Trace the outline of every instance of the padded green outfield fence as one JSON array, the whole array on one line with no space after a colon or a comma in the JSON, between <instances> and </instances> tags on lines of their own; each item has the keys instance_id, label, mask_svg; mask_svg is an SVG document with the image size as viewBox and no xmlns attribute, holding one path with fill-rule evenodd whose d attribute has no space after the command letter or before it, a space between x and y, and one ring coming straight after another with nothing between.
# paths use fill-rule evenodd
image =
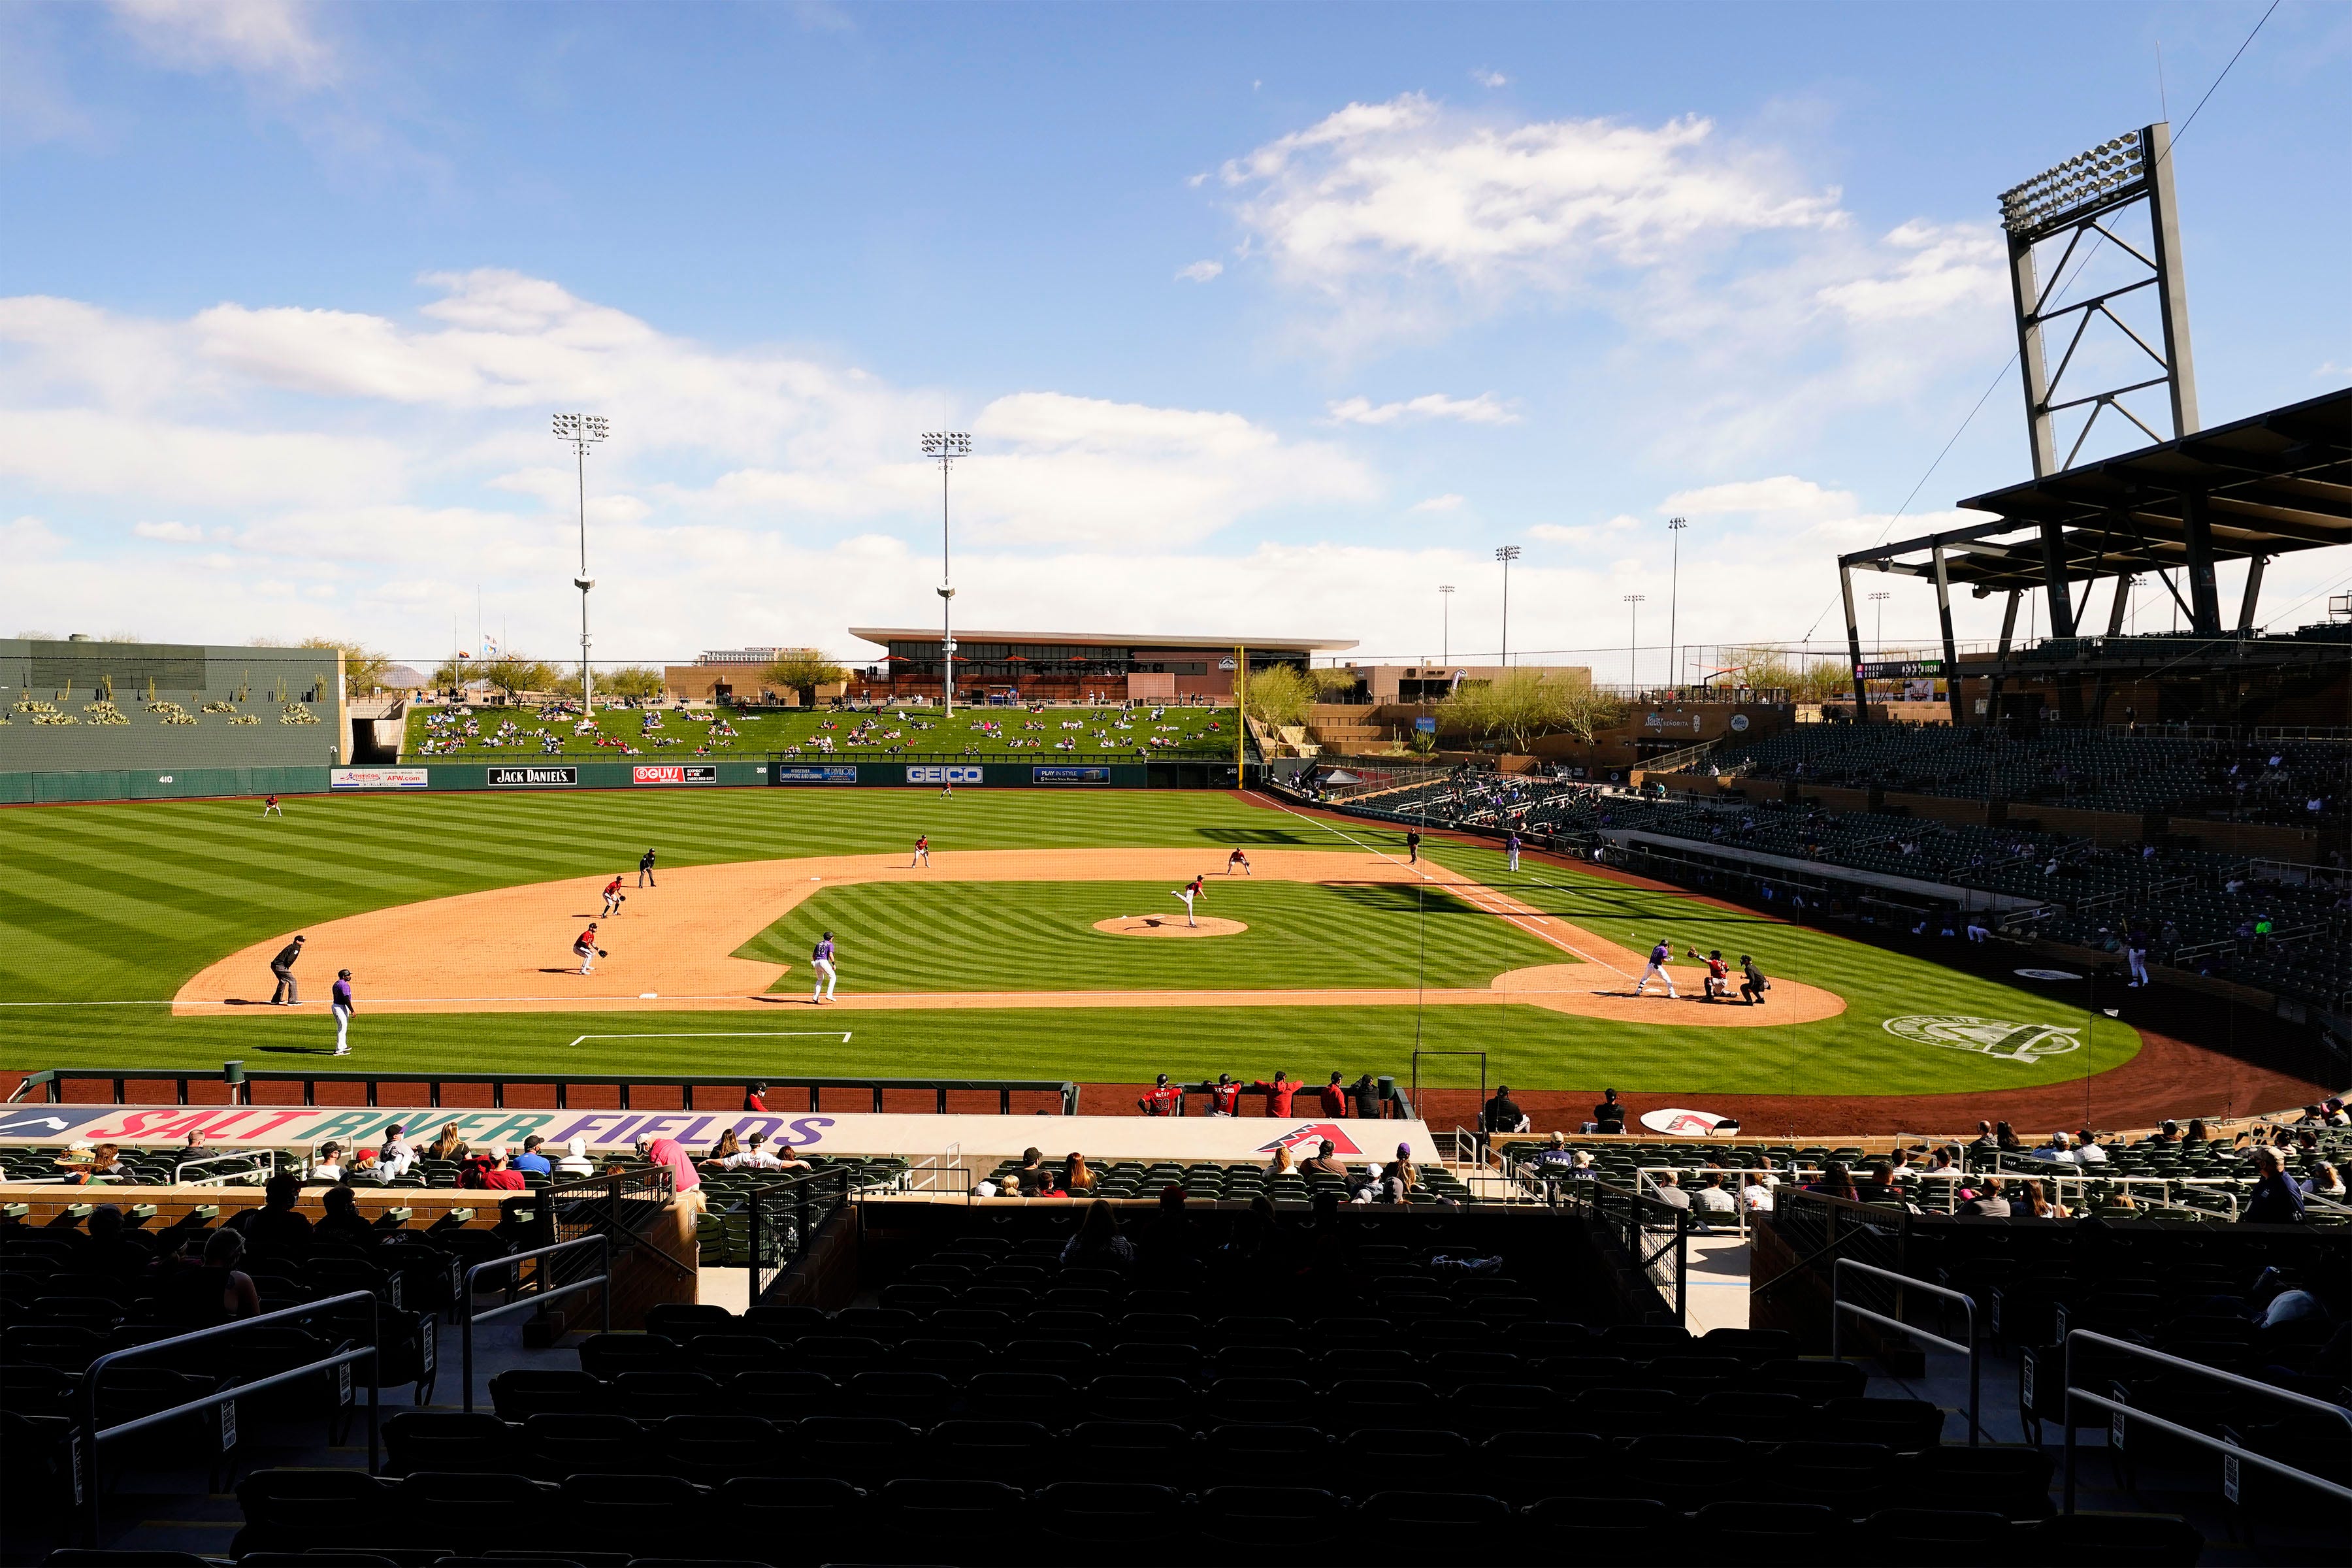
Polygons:
<instances>
[{"instance_id":1,"label":"padded green outfield fence","mask_svg":"<svg viewBox=\"0 0 2352 1568\"><path fill-rule=\"evenodd\" d=\"M283 766L276 767L16 772L0 773L0 805L12 805L324 793L329 789L331 770L323 766Z\"/></svg>"}]
</instances>

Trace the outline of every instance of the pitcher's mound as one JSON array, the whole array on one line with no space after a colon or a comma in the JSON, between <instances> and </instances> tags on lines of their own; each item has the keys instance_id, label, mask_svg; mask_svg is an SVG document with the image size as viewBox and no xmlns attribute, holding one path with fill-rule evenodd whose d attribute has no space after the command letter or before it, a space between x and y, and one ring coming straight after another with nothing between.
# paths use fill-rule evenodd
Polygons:
<instances>
[{"instance_id":1,"label":"pitcher's mound","mask_svg":"<svg viewBox=\"0 0 2352 1568\"><path fill-rule=\"evenodd\" d=\"M1184 916L1177 914L1147 914L1118 917L1094 922L1094 929L1109 934L1152 937L1198 938L1234 934L1249 929L1244 922L1208 916L1197 917L1198 925L1188 925Z\"/></svg>"}]
</instances>

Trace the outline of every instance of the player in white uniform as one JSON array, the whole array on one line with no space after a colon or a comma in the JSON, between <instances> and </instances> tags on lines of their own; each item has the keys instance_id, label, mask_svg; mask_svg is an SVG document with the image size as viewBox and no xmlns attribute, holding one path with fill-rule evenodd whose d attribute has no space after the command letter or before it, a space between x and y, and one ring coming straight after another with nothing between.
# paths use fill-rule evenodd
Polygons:
<instances>
[{"instance_id":1,"label":"player in white uniform","mask_svg":"<svg viewBox=\"0 0 2352 1568\"><path fill-rule=\"evenodd\" d=\"M1678 996L1674 983L1665 966L1674 954L1670 941L1662 938L1650 953L1647 966L1636 986L1635 994L1642 994L1650 980L1654 977L1664 982L1669 997Z\"/></svg>"},{"instance_id":2,"label":"player in white uniform","mask_svg":"<svg viewBox=\"0 0 2352 1568\"><path fill-rule=\"evenodd\" d=\"M835 962L835 944L832 931L826 930L813 949L811 963L815 979L812 994L813 1005L833 998L834 988L837 984L837 973Z\"/></svg>"},{"instance_id":3,"label":"player in white uniform","mask_svg":"<svg viewBox=\"0 0 2352 1568\"><path fill-rule=\"evenodd\" d=\"M1204 896L1204 878L1197 874L1194 879L1183 888L1173 891L1172 896L1181 899L1187 910L1187 927L1197 927L1198 923L1193 911L1194 901L1197 897Z\"/></svg>"}]
</instances>

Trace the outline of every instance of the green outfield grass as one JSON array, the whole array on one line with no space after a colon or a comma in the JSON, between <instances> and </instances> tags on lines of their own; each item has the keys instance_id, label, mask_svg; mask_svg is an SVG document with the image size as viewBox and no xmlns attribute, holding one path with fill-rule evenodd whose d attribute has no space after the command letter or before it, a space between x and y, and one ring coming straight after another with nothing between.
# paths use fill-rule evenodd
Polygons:
<instances>
[{"instance_id":1,"label":"green outfield grass","mask_svg":"<svg viewBox=\"0 0 2352 1568\"><path fill-rule=\"evenodd\" d=\"M952 719L931 708L888 708L877 714L819 710L775 712L717 712L738 734L714 738L707 709L691 718L680 710L601 710L595 733L574 734L575 717L543 719L534 708L481 705L466 719L442 709L412 708L404 742L403 761L429 761L434 755L491 755L518 759L551 755L607 760L634 755L673 761L702 755L759 760L771 751L816 756L820 736L833 740L835 759L886 761L899 754L969 754L1048 762L1071 753L1053 750L1057 742L1071 741L1079 753L1146 755L1150 739L1169 742L1186 752L1231 752L1235 733L1234 710L1171 707L1157 720L1146 709L1129 713L1105 707L1050 707L1036 714L1021 708L960 708ZM476 725L478 735L452 735L432 724L444 716ZM881 727L860 744L849 742L850 731L875 718ZM521 733L501 746L494 739L509 721ZM559 742L557 752L546 752L541 730ZM644 721L658 716L660 728L647 731Z\"/></svg>"},{"instance_id":2,"label":"green outfield grass","mask_svg":"<svg viewBox=\"0 0 2352 1568\"><path fill-rule=\"evenodd\" d=\"M822 931L834 931L845 992L1285 989L1483 986L1507 968L1573 961L1570 955L1445 893L1402 885L1324 885L1218 876L1211 880L1199 912L1244 921L1244 932L1203 939L1147 939L1097 931L1094 921L1159 911L1181 921L1181 906L1163 883L1080 882L1037 884L937 881L861 884L823 890L740 950L737 956L793 965L773 989L789 994L808 986L807 957Z\"/></svg>"},{"instance_id":3,"label":"green outfield grass","mask_svg":"<svg viewBox=\"0 0 2352 1568\"><path fill-rule=\"evenodd\" d=\"M654 845L667 865L903 848L926 831L939 848L1265 845L1398 849L1402 834L1361 824L1328 825L1218 793L969 791L945 802L928 791L725 790L651 795L622 793L303 797L267 822L255 801L163 802L0 811L0 1068L123 1064L214 1068L228 1058L294 1067L328 1046L324 1011L181 1019L152 1005L219 954L328 917L447 894L620 869ZM2136 1031L2100 1016L2083 1048L2022 1064L1897 1039L1881 1026L1888 1017L1926 1013L2084 1026L2081 1009L1849 941L1556 867L1506 873L1498 852L1442 843L1433 858L1631 948L1656 940L1757 952L1768 973L1832 988L1849 1000L1845 1015L1819 1024L1723 1029L1603 1023L1497 1000L1492 1006L865 1012L824 1016L853 1039L571 1041L582 1035L808 1027L810 1014L782 1009L765 1026L734 1013L373 1015L362 975L353 1067L398 1070L1013 1075L1129 1082L1153 1074L1407 1072L1413 1047L1487 1051L1489 1073L1524 1089L1618 1087L1628 1091L1909 1094L2049 1085L2119 1066L2139 1047ZM1399 908L1384 913L1380 951L1346 953L1352 984L1414 984L1423 951L1458 944L1504 968L1513 928L1483 917ZM950 973L975 978L1006 963L1018 931L963 921ZM860 934L841 921L848 974L866 985ZM1239 938L1193 943L1102 937L1137 948L1214 949ZM1360 937L1321 941L1323 963Z\"/></svg>"}]
</instances>

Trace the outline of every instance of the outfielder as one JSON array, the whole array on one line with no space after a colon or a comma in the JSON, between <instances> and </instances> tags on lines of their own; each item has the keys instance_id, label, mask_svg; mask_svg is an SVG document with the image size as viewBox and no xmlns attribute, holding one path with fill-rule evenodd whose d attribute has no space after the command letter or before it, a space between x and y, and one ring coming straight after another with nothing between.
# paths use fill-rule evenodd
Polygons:
<instances>
[{"instance_id":1,"label":"outfielder","mask_svg":"<svg viewBox=\"0 0 2352 1568\"><path fill-rule=\"evenodd\" d=\"M812 1005L832 999L837 978L835 958L835 950L833 933L826 930L813 949L811 962L815 979L812 994Z\"/></svg>"},{"instance_id":2,"label":"outfielder","mask_svg":"<svg viewBox=\"0 0 2352 1568\"><path fill-rule=\"evenodd\" d=\"M598 927L593 921L575 940L572 949L580 961L579 973L586 975L592 973L594 959L607 954L596 945Z\"/></svg>"},{"instance_id":3,"label":"outfielder","mask_svg":"<svg viewBox=\"0 0 2352 1568\"><path fill-rule=\"evenodd\" d=\"M265 796L265 804L262 815L266 817L272 815L277 815L282 818L284 815L278 797L273 793Z\"/></svg>"}]
</instances>

